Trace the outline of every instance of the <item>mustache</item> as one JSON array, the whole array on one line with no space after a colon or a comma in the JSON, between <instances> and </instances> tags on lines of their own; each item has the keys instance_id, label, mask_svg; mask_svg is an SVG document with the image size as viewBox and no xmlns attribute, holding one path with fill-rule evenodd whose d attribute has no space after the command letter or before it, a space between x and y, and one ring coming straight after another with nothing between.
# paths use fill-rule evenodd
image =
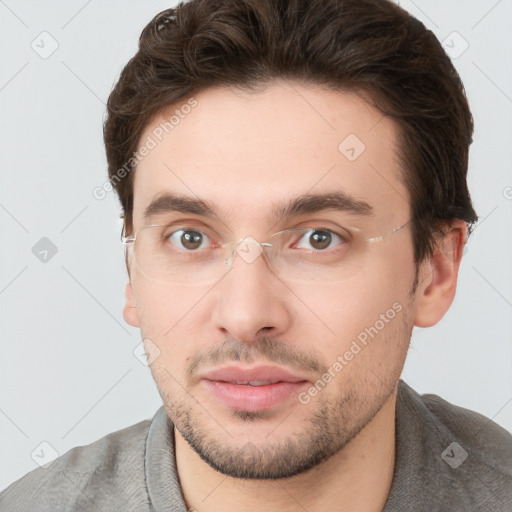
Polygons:
<instances>
[{"instance_id":1,"label":"mustache","mask_svg":"<svg viewBox=\"0 0 512 512\"><path fill-rule=\"evenodd\" d=\"M329 367L320 363L317 356L312 352L302 350L282 341L278 341L274 338L266 336L251 342L243 342L234 338L228 337L221 343L191 357L186 369L186 377L189 384L193 384L197 379L197 372L203 366L211 366L235 362L252 363L256 361L260 362L284 365L291 369L304 370L315 373L326 373Z\"/></svg>"}]
</instances>

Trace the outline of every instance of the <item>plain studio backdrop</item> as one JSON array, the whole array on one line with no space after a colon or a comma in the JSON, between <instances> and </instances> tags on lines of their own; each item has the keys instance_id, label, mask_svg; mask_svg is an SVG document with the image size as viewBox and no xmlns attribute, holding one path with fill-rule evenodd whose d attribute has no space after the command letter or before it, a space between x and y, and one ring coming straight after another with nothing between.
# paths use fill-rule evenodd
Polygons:
<instances>
[{"instance_id":1,"label":"plain studio backdrop","mask_svg":"<svg viewBox=\"0 0 512 512\"><path fill-rule=\"evenodd\" d=\"M156 13L175 4L171 1L74 0L70 1L0 0L0 49L1 160L0 219L2 228L0 290L2 334L0 360L0 489L50 459L78 445L86 445L114 431L152 417L162 403L148 368L140 361L140 332L124 323L122 312L126 274L120 237L119 205L114 192L96 200L92 191L105 183L107 174L102 137L102 125L107 97L124 64L134 55L141 30ZM512 72L511 68L512 34L510 27L512 0L473 0L462 3L454 0L409 0L400 3L435 33L444 44L464 82L477 126L470 154L469 184L479 221L462 260L456 297L451 309L436 327L415 330L402 379L421 393L435 393L453 403L477 411L512 431L512 173Z\"/></svg>"}]
</instances>

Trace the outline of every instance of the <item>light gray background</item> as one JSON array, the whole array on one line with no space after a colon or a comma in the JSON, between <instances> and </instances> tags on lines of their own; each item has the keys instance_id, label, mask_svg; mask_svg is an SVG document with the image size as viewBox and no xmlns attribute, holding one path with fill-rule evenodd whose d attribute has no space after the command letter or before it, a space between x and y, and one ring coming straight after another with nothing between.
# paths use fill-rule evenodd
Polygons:
<instances>
[{"instance_id":1,"label":"light gray background","mask_svg":"<svg viewBox=\"0 0 512 512\"><path fill-rule=\"evenodd\" d=\"M126 280L120 236L119 205L113 192L101 201L92 197L93 188L104 183L107 173L101 134L105 100L124 63L134 54L141 29L158 12L175 4L167 1L76 0L70 1L0 0L0 95L1 117L0 131L2 184L0 190L0 219L2 230L0 289L1 312L0 395L0 490L36 466L37 455L46 460L75 446L88 444L109 433L153 416L161 401L148 369L132 353L141 341L139 331L125 324L122 315L124 285ZM408 0L400 3L436 33L448 46L464 82L475 118L476 132L471 152L469 185L480 220L462 262L456 299L450 311L438 325L429 329L415 329L403 378L418 391L435 393L456 404L482 413L512 431L512 284L512 206L511 145L512 139L511 0L487 1ZM42 237L48 237L59 251L44 264L31 251ZM51 56L45 55L52 49L53 39L59 46Z\"/></svg>"}]
</instances>

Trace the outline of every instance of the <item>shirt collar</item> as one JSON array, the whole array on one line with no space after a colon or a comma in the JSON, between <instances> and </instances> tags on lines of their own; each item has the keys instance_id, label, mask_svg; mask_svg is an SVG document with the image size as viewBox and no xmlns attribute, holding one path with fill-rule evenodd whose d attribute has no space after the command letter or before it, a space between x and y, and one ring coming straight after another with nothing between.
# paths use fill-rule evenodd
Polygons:
<instances>
[{"instance_id":1,"label":"shirt collar","mask_svg":"<svg viewBox=\"0 0 512 512\"><path fill-rule=\"evenodd\" d=\"M150 426L146 442L145 463L146 483L149 497L154 511L159 512L187 512L187 510L180 487L176 468L174 438L174 426L163 405L156 413Z\"/></svg>"}]
</instances>

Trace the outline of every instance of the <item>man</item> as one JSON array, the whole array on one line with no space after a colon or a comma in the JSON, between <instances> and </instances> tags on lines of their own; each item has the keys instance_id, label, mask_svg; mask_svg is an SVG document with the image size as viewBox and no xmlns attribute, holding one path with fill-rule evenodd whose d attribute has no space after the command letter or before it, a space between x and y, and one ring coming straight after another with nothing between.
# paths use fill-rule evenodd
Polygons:
<instances>
[{"instance_id":1,"label":"man","mask_svg":"<svg viewBox=\"0 0 512 512\"><path fill-rule=\"evenodd\" d=\"M104 133L111 182L122 201L128 280L124 320L140 329L163 406L153 418L71 451L11 485L1 495L0 510L264 511L334 510L371 512L411 510L510 511L512 507L512 436L489 419L432 395L420 396L400 379L413 326L430 327L440 320L453 302L462 250L476 217L466 183L468 149L472 134L472 120L460 79L434 35L399 7L385 0L194 0L159 14L142 32L138 53L126 66L109 99Z\"/></svg>"}]
</instances>

